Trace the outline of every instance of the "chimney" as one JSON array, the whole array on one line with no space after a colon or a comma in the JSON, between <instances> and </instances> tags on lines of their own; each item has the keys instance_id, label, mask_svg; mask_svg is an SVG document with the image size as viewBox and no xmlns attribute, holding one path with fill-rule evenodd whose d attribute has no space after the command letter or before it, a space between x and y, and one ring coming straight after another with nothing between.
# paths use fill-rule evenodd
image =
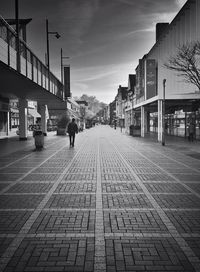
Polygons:
<instances>
[{"instance_id":1,"label":"chimney","mask_svg":"<svg viewBox=\"0 0 200 272\"><path fill-rule=\"evenodd\" d=\"M156 26L156 43L158 41L163 34L167 29L169 25L169 23L157 23Z\"/></svg>"}]
</instances>

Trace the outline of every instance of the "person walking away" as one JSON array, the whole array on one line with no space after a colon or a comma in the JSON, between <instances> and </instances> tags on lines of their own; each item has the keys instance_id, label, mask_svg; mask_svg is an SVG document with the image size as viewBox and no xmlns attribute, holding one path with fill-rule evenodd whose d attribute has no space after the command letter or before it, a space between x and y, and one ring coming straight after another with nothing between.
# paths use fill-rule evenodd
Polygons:
<instances>
[{"instance_id":1,"label":"person walking away","mask_svg":"<svg viewBox=\"0 0 200 272\"><path fill-rule=\"evenodd\" d=\"M193 142L194 138L195 130L195 125L192 121L189 125L189 129L188 127L189 133L189 141Z\"/></svg>"},{"instance_id":2,"label":"person walking away","mask_svg":"<svg viewBox=\"0 0 200 272\"><path fill-rule=\"evenodd\" d=\"M71 146L74 147L75 138L75 134L79 133L78 132L78 127L76 123L75 122L75 118L72 118L72 121L69 123L68 127L68 131L67 131L69 135L70 143L70 148Z\"/></svg>"},{"instance_id":3,"label":"person walking away","mask_svg":"<svg viewBox=\"0 0 200 272\"><path fill-rule=\"evenodd\" d=\"M114 129L116 130L117 121L115 119L114 122Z\"/></svg>"}]
</instances>

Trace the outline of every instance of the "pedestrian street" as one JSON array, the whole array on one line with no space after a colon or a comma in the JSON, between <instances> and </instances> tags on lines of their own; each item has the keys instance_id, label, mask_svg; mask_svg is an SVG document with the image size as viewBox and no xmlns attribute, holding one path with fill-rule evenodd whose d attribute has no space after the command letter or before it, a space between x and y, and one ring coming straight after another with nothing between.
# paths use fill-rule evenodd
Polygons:
<instances>
[{"instance_id":1,"label":"pedestrian street","mask_svg":"<svg viewBox=\"0 0 200 272\"><path fill-rule=\"evenodd\" d=\"M30 145L11 153L0 155L0 271L10 272L15 271L93 271L97 272L126 271L186 271L200 271L200 159L178 150L142 138L129 136L108 126L100 125L79 133L76 137L74 147L70 147L68 136L55 136L48 140L48 135L45 140L45 149L37 151Z\"/></svg>"}]
</instances>

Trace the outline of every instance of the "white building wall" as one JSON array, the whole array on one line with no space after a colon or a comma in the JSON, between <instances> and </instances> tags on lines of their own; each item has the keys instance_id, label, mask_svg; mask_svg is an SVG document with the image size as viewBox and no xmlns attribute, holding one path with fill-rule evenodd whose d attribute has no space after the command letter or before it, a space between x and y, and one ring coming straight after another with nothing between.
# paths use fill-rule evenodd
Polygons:
<instances>
[{"instance_id":1,"label":"white building wall","mask_svg":"<svg viewBox=\"0 0 200 272\"><path fill-rule=\"evenodd\" d=\"M191 1L189 0L190 4L189 9L184 9L174 20L169 27L169 29L165 35L161 39L151 50L148 55L148 59L156 59L158 62L158 95L159 99L162 99L163 89L163 79L166 78L166 99L187 99L200 98L197 87L191 84L185 83L182 77L178 76L176 72L167 69L163 66L171 56L175 55L178 50L178 47L188 42L196 41L196 40L200 39L200 0Z\"/></svg>"}]
</instances>

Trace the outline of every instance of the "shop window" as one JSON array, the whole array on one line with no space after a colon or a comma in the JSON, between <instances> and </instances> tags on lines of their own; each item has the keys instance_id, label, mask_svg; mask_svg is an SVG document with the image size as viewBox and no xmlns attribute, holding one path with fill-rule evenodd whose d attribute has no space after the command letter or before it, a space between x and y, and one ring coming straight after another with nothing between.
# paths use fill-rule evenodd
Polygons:
<instances>
[{"instance_id":1,"label":"shop window","mask_svg":"<svg viewBox=\"0 0 200 272\"><path fill-rule=\"evenodd\" d=\"M0 135L5 135L7 131L7 112L0 112Z\"/></svg>"}]
</instances>

